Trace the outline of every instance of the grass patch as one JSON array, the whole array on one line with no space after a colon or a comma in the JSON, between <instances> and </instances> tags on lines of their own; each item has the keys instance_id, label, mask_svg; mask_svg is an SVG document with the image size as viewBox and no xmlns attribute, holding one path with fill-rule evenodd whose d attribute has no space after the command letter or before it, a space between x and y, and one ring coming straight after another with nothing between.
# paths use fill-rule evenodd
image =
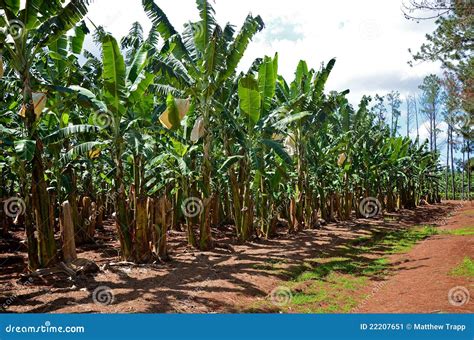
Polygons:
<instances>
[{"instance_id":1,"label":"grass patch","mask_svg":"<svg viewBox=\"0 0 474 340\"><path fill-rule=\"evenodd\" d=\"M461 228L452 230L445 232L451 235L461 236L465 236L474 235L474 227L470 227Z\"/></svg>"},{"instance_id":2,"label":"grass patch","mask_svg":"<svg viewBox=\"0 0 474 340\"><path fill-rule=\"evenodd\" d=\"M337 257L321 259L314 261L312 267L308 270L306 270L293 278L293 281L300 282L311 280L322 280L334 273L349 274L361 277L373 277L382 274L387 267L389 261L385 258L377 258L373 259L368 257L354 257Z\"/></svg>"},{"instance_id":3,"label":"grass patch","mask_svg":"<svg viewBox=\"0 0 474 340\"><path fill-rule=\"evenodd\" d=\"M290 284L295 292L287 308L292 311L300 313L324 313L349 312L357 306L358 300L351 295L367 284L367 278L363 277L356 277L336 272L332 272L323 280L312 280L301 283L294 282Z\"/></svg>"},{"instance_id":4,"label":"grass patch","mask_svg":"<svg viewBox=\"0 0 474 340\"><path fill-rule=\"evenodd\" d=\"M450 275L455 276L457 276L474 277L474 263L473 259L469 257L465 257L461 263L453 269L450 273Z\"/></svg>"},{"instance_id":5,"label":"grass patch","mask_svg":"<svg viewBox=\"0 0 474 340\"><path fill-rule=\"evenodd\" d=\"M264 301L260 301L246 311L257 312L261 311L280 312L314 313L347 313L354 309L365 297L361 291L371 280L383 278L388 273L390 262L385 256L389 254L408 252L418 242L432 235L437 234L437 230L430 226L424 226L404 230L388 232L377 232L370 236L364 236L347 243L344 247L339 248L332 256L309 259L297 267L288 268L285 273L290 280L284 285L292 291L292 297L287 305L281 306L273 304L270 297Z\"/></svg>"},{"instance_id":6,"label":"grass patch","mask_svg":"<svg viewBox=\"0 0 474 340\"><path fill-rule=\"evenodd\" d=\"M392 254L397 253L404 253L409 251L420 241L430 236L438 234L438 231L434 227L430 226L424 226L420 227L389 234L383 241L382 243L389 246L391 249L387 252Z\"/></svg>"},{"instance_id":7,"label":"grass patch","mask_svg":"<svg viewBox=\"0 0 474 340\"><path fill-rule=\"evenodd\" d=\"M286 264L286 260L282 259L276 259L272 258L267 260L263 263L257 263L252 266L255 270L256 269L268 271L275 270L279 269Z\"/></svg>"}]
</instances>

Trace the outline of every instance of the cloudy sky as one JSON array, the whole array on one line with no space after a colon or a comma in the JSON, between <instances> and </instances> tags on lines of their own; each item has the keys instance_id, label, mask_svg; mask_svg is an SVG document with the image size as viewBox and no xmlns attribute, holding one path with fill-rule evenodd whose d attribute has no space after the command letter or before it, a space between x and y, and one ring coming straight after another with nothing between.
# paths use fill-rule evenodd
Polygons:
<instances>
[{"instance_id":1,"label":"cloudy sky","mask_svg":"<svg viewBox=\"0 0 474 340\"><path fill-rule=\"evenodd\" d=\"M224 0L215 0L213 4L218 22L222 25L230 22L239 28L248 14L259 15L263 18L266 28L258 34L249 47L246 55L238 67L245 71L255 58L279 53L279 72L289 80L293 79L294 71L299 60L305 59L311 67L318 69L320 64L336 56L337 63L329 79L327 90L351 90L349 98L353 104L357 104L363 94L374 95L375 93L384 94L392 90L399 90L403 98L410 93L415 93L424 76L430 73L440 73L439 65L431 63L422 63L411 68L407 63L410 59L408 48L415 50L424 42L425 34L432 32L435 27L432 21L415 22L406 20L401 11L401 0L325 0L240 0L236 1ZM139 21L145 29L149 30L150 24L141 6L141 0L95 0L91 5L88 17L96 24L101 24L110 32L119 37L125 35L133 22ZM176 29L181 30L185 22L198 20L198 12L194 0L154 0L164 11ZM422 138L427 136L426 129L421 128ZM86 47L93 49L90 39Z\"/></svg>"}]
</instances>

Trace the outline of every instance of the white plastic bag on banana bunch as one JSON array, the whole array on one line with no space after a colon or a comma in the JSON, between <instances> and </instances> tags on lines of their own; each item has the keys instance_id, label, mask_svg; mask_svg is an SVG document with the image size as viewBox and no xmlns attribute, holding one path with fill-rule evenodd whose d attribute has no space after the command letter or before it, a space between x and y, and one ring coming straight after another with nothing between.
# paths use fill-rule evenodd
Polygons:
<instances>
[{"instance_id":1,"label":"white plastic bag on banana bunch","mask_svg":"<svg viewBox=\"0 0 474 340\"><path fill-rule=\"evenodd\" d=\"M198 117L193 127L190 138L193 143L197 142L204 134L204 121L202 117Z\"/></svg>"}]
</instances>

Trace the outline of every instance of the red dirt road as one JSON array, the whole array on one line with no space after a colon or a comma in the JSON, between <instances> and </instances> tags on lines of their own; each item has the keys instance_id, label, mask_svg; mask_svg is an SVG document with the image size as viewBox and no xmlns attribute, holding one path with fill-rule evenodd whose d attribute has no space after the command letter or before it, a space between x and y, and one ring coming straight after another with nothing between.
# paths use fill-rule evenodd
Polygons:
<instances>
[{"instance_id":1,"label":"red dirt road","mask_svg":"<svg viewBox=\"0 0 474 340\"><path fill-rule=\"evenodd\" d=\"M429 238L417 245L407 254L394 255L390 259L392 263L396 264L394 274L388 277L386 281L374 285L366 300L359 307L356 312L367 313L474 313L474 277L457 277L449 274L451 270L462 262L463 258L467 256L474 257L474 235L460 236L440 233L440 234ZM437 223L443 226L439 229L449 231L474 226L474 205L470 203L465 203L454 210L450 217ZM451 289L453 297L455 289L460 295L458 297L460 306L456 306L450 303L448 296Z\"/></svg>"}]
</instances>

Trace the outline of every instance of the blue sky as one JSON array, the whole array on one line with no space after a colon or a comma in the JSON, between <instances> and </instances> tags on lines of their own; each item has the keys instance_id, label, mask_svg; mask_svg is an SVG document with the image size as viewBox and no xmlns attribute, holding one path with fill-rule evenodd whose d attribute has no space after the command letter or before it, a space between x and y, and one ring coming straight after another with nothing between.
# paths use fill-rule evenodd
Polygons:
<instances>
[{"instance_id":1,"label":"blue sky","mask_svg":"<svg viewBox=\"0 0 474 340\"><path fill-rule=\"evenodd\" d=\"M424 76L431 73L440 73L440 65L432 63L423 63L410 67L407 63L410 59L408 48L415 50L425 41L425 34L432 32L435 26L433 21L423 21L419 23L406 20L401 12L401 0L325 0L294 0L290 1L276 0L216 0L211 2L215 9L218 22L223 25L230 22L239 28L248 13L261 16L267 27L255 37L239 67L242 71L247 69L255 58L279 53L279 72L288 80L292 80L298 60L305 59L310 67L319 68L320 64L336 56L337 61L327 85L327 91L350 89L349 99L355 106L363 95L385 94L392 90L398 90L404 99L406 95L415 93ZM96 0L91 4L88 17L96 24L100 24L117 37L125 35L133 22L139 21L146 30L151 26L142 8L140 0ZM199 19L194 0L154 0L164 11L176 29L181 30L185 22ZM403 103L401 125L405 127L405 109ZM429 135L422 125L420 131L423 138ZM86 42L86 48L95 49L90 39Z\"/></svg>"},{"instance_id":2,"label":"blue sky","mask_svg":"<svg viewBox=\"0 0 474 340\"><path fill-rule=\"evenodd\" d=\"M439 71L439 66L427 62L410 69L406 62L411 58L407 48L417 49L423 42L425 34L433 31L435 26L430 20L419 24L409 21L404 18L400 8L401 0L333 0L329 1L313 0L294 0L290 2L281 0L217 0L213 3L219 23L223 25L230 22L239 28L248 13L261 15L266 25L265 30L258 34L248 48L248 52L241 63L240 68L247 69L254 59L266 55L272 55L277 51L280 55L279 71L287 78L291 79L299 59L305 59L311 67L316 68L333 57L337 57L337 63L329 80L328 89L338 90L351 89L350 100L357 103L363 94L385 93L393 89L398 90L404 95L409 92L413 92L426 74ZM125 35L133 22L138 21L147 29L151 26L142 9L140 0L95 0L90 7L89 18L97 24L103 24L106 29L119 37ZM199 19L194 0L155 0L178 30L182 29L185 22Z\"/></svg>"}]
</instances>

